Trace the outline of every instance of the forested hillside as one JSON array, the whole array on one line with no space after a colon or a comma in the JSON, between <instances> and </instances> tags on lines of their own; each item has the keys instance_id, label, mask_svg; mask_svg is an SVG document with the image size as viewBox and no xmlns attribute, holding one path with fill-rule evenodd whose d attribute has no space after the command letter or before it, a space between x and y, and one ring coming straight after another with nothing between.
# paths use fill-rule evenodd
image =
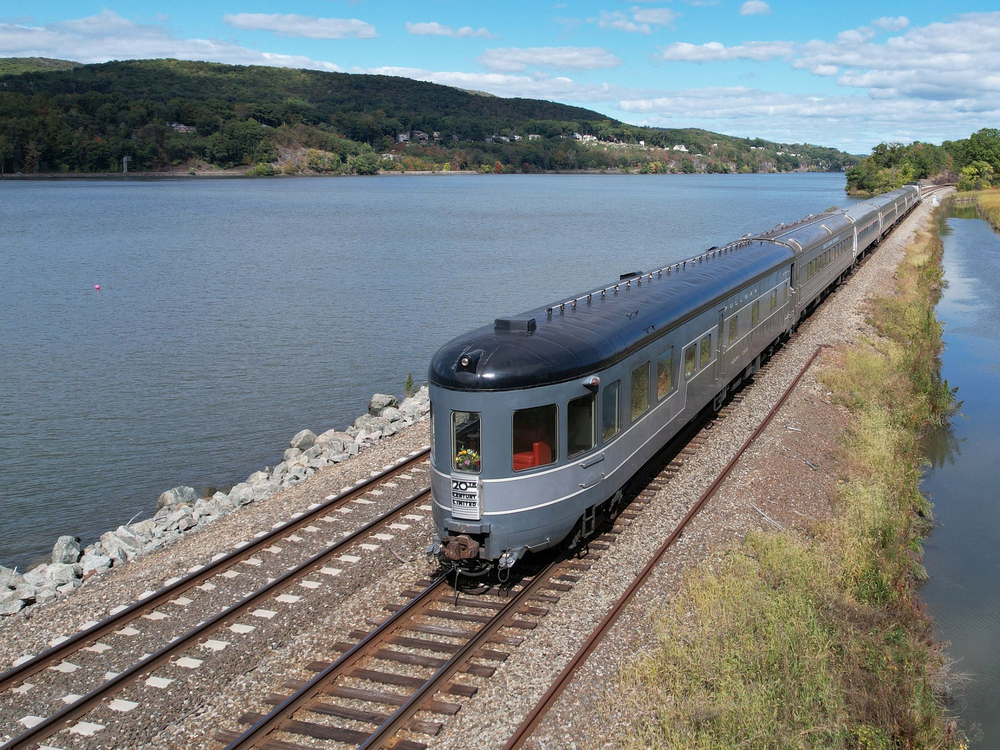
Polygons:
<instances>
[{"instance_id":1,"label":"forested hillside","mask_svg":"<svg viewBox=\"0 0 1000 750\"><path fill-rule=\"evenodd\" d=\"M119 172L126 156L130 171L184 170L190 168L244 168L263 175L277 171L373 173L381 169L473 169L496 172L589 169L621 169L649 172L742 172L840 169L858 159L835 149L735 138L700 130L674 130L629 126L587 109L538 100L495 97L405 78L168 60L143 60L86 65L34 59L6 59L0 67L0 169L5 172Z\"/></svg>"},{"instance_id":2,"label":"forested hillside","mask_svg":"<svg viewBox=\"0 0 1000 750\"><path fill-rule=\"evenodd\" d=\"M974 190L997 186L997 180L1000 175L1000 130L993 128L983 128L965 139L944 142L939 146L918 142L907 145L896 143L881 143L875 147L870 155L847 172L847 193L855 195L873 195L897 188L908 182L936 177L948 181L957 181L959 190Z\"/></svg>"}]
</instances>

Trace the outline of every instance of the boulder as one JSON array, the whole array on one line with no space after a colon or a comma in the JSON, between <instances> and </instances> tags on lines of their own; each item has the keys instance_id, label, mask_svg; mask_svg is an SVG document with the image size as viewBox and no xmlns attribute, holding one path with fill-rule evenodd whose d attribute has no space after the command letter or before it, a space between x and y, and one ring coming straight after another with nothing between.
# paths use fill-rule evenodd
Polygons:
<instances>
[{"instance_id":1,"label":"boulder","mask_svg":"<svg viewBox=\"0 0 1000 750\"><path fill-rule=\"evenodd\" d=\"M71 592L80 586L81 582L78 580L74 579L56 587L56 590L60 593L66 594Z\"/></svg>"},{"instance_id":2,"label":"boulder","mask_svg":"<svg viewBox=\"0 0 1000 750\"><path fill-rule=\"evenodd\" d=\"M234 506L232 501L227 494L220 492L216 492L210 499L220 510L220 514L226 514L232 510Z\"/></svg>"},{"instance_id":3,"label":"boulder","mask_svg":"<svg viewBox=\"0 0 1000 750\"><path fill-rule=\"evenodd\" d=\"M246 483L241 483L234 486L229 493L229 502L235 507L241 507L254 501L255 497L254 489Z\"/></svg>"},{"instance_id":4,"label":"boulder","mask_svg":"<svg viewBox=\"0 0 1000 750\"><path fill-rule=\"evenodd\" d=\"M3 566L0 566L0 589L7 587L15 587L24 581L23 576L14 569L7 568Z\"/></svg>"},{"instance_id":5,"label":"boulder","mask_svg":"<svg viewBox=\"0 0 1000 750\"><path fill-rule=\"evenodd\" d=\"M81 553L80 538L73 536L60 536L54 546L52 551L51 560L52 564L73 564L78 561Z\"/></svg>"},{"instance_id":6,"label":"boulder","mask_svg":"<svg viewBox=\"0 0 1000 750\"><path fill-rule=\"evenodd\" d=\"M343 451L336 452L332 452L327 455L328 460L333 463L340 463L347 460L349 458L349 454Z\"/></svg>"},{"instance_id":7,"label":"boulder","mask_svg":"<svg viewBox=\"0 0 1000 750\"><path fill-rule=\"evenodd\" d=\"M359 454L361 445L360 442L353 442L347 446L347 449L349 456L355 456Z\"/></svg>"},{"instance_id":8,"label":"boulder","mask_svg":"<svg viewBox=\"0 0 1000 750\"><path fill-rule=\"evenodd\" d=\"M0 592L0 604L11 601L18 600L20 599L19 592L15 590L11 589L7 589Z\"/></svg>"},{"instance_id":9,"label":"boulder","mask_svg":"<svg viewBox=\"0 0 1000 750\"><path fill-rule=\"evenodd\" d=\"M359 432L363 430L369 432L381 431L390 424L388 420L381 417L368 415L362 415L355 420L354 426Z\"/></svg>"},{"instance_id":10,"label":"boulder","mask_svg":"<svg viewBox=\"0 0 1000 750\"><path fill-rule=\"evenodd\" d=\"M17 587L13 592L16 597L29 604L35 602L43 591L51 590L53 585L49 582L45 586L37 587L29 583L25 583Z\"/></svg>"},{"instance_id":11,"label":"boulder","mask_svg":"<svg viewBox=\"0 0 1000 750\"><path fill-rule=\"evenodd\" d=\"M184 504L193 504L198 498L198 494L193 487L185 486L179 486L165 492L160 495L157 501L157 510L166 507L177 507Z\"/></svg>"},{"instance_id":12,"label":"boulder","mask_svg":"<svg viewBox=\"0 0 1000 750\"><path fill-rule=\"evenodd\" d=\"M382 410L388 407L394 407L398 406L398 400L393 396L385 394L381 394L375 393L370 401L368 409L369 415L374 416L378 416Z\"/></svg>"},{"instance_id":13,"label":"boulder","mask_svg":"<svg viewBox=\"0 0 1000 750\"><path fill-rule=\"evenodd\" d=\"M419 419L424 413L423 404L415 396L404 400L400 406L399 409L404 418L415 420Z\"/></svg>"},{"instance_id":14,"label":"boulder","mask_svg":"<svg viewBox=\"0 0 1000 750\"><path fill-rule=\"evenodd\" d=\"M223 510L221 505L213 499L202 498L196 503L193 509L193 515L195 520L200 524L203 518L213 519L223 515ZM227 503L226 506L231 510L232 506Z\"/></svg>"},{"instance_id":15,"label":"boulder","mask_svg":"<svg viewBox=\"0 0 1000 750\"><path fill-rule=\"evenodd\" d=\"M303 453L303 450L296 448L289 448L284 451L283 456L283 461L288 462L294 461L295 459ZM311 449L316 446L312 446Z\"/></svg>"},{"instance_id":16,"label":"boulder","mask_svg":"<svg viewBox=\"0 0 1000 750\"><path fill-rule=\"evenodd\" d=\"M44 585L48 580L46 573L49 565L41 564L24 574L23 578L28 583L38 586Z\"/></svg>"},{"instance_id":17,"label":"boulder","mask_svg":"<svg viewBox=\"0 0 1000 750\"><path fill-rule=\"evenodd\" d=\"M302 455L309 461L311 461L322 455L323 451L323 446L315 445L302 453Z\"/></svg>"},{"instance_id":18,"label":"boulder","mask_svg":"<svg viewBox=\"0 0 1000 750\"><path fill-rule=\"evenodd\" d=\"M110 568L112 564L112 559L106 555L96 554L86 554L81 560L83 577L95 571L99 572Z\"/></svg>"},{"instance_id":19,"label":"boulder","mask_svg":"<svg viewBox=\"0 0 1000 750\"><path fill-rule=\"evenodd\" d=\"M19 599L13 599L15 600L0 603L0 616L7 616L15 614L25 607L25 602Z\"/></svg>"},{"instance_id":20,"label":"boulder","mask_svg":"<svg viewBox=\"0 0 1000 750\"><path fill-rule=\"evenodd\" d=\"M272 479L276 480L280 480L288 471L288 466L286 462L282 461L274 469L272 473Z\"/></svg>"},{"instance_id":21,"label":"boulder","mask_svg":"<svg viewBox=\"0 0 1000 750\"><path fill-rule=\"evenodd\" d=\"M290 448L296 448L303 451L312 447L315 443L316 439L316 435L306 428L295 435L290 442Z\"/></svg>"},{"instance_id":22,"label":"boulder","mask_svg":"<svg viewBox=\"0 0 1000 750\"><path fill-rule=\"evenodd\" d=\"M401 410L393 406L389 406L381 411L378 416L391 422L399 421L403 418L403 414Z\"/></svg>"},{"instance_id":23,"label":"boulder","mask_svg":"<svg viewBox=\"0 0 1000 750\"><path fill-rule=\"evenodd\" d=\"M270 475L267 470L254 472L247 478L246 483L252 485L258 484L270 480Z\"/></svg>"},{"instance_id":24,"label":"boulder","mask_svg":"<svg viewBox=\"0 0 1000 750\"><path fill-rule=\"evenodd\" d=\"M256 500L262 500L274 494L279 489L280 483L273 480L268 480L254 485L253 488L254 496Z\"/></svg>"},{"instance_id":25,"label":"boulder","mask_svg":"<svg viewBox=\"0 0 1000 750\"><path fill-rule=\"evenodd\" d=\"M331 429L318 436L315 444L327 447L335 447L338 442L342 444L353 440L352 436L344 432Z\"/></svg>"},{"instance_id":26,"label":"boulder","mask_svg":"<svg viewBox=\"0 0 1000 750\"><path fill-rule=\"evenodd\" d=\"M35 604L39 605L43 605L57 598L57 593L55 588L43 588L38 590L35 599Z\"/></svg>"},{"instance_id":27,"label":"boulder","mask_svg":"<svg viewBox=\"0 0 1000 750\"><path fill-rule=\"evenodd\" d=\"M117 530L106 532L101 536L101 544L107 556L118 562L123 562L134 559L139 553L143 545L137 536L120 526ZM173 515L183 512L191 512L185 507L185 511L175 511Z\"/></svg>"},{"instance_id":28,"label":"boulder","mask_svg":"<svg viewBox=\"0 0 1000 750\"><path fill-rule=\"evenodd\" d=\"M74 565L59 563L55 563L48 566L46 573L46 577L58 587L77 579L77 572Z\"/></svg>"},{"instance_id":29,"label":"boulder","mask_svg":"<svg viewBox=\"0 0 1000 750\"><path fill-rule=\"evenodd\" d=\"M156 527L155 519L147 519L131 525L125 528L138 538L143 539L149 539L154 535Z\"/></svg>"}]
</instances>

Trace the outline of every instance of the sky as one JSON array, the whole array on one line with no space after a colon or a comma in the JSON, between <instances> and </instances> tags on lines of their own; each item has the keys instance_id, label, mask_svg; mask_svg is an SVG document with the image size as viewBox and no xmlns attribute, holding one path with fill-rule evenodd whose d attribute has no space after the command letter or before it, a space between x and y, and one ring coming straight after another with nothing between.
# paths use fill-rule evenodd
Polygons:
<instances>
[{"instance_id":1,"label":"sky","mask_svg":"<svg viewBox=\"0 0 1000 750\"><path fill-rule=\"evenodd\" d=\"M466 0L102 0L0 0L0 57L40 56L88 62L160 57L403 76L500 95L546 99L586 107L631 124L667 127L698 127L733 135L834 146L859 155L881 141L940 143L1000 122L1000 1L933 2L744 0L568 0L561 2Z\"/></svg>"}]
</instances>

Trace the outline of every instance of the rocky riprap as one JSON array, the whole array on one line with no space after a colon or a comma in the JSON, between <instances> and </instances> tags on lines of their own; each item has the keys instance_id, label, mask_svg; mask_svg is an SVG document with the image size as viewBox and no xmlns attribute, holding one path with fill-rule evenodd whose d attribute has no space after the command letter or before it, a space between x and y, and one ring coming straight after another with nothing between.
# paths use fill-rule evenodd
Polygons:
<instances>
[{"instance_id":1,"label":"rocky riprap","mask_svg":"<svg viewBox=\"0 0 1000 750\"><path fill-rule=\"evenodd\" d=\"M413 395L400 402L392 395L374 394L367 411L343 431L329 430L318 435L306 429L295 434L277 466L257 471L225 492L215 492L209 497L200 497L193 487L179 486L162 493L157 500L155 516L104 533L98 542L82 547L79 537L60 536L54 546L50 562L38 565L26 573L0 566L0 617L14 615L29 606L43 604L71 593L91 577L169 544L185 534L299 482L325 468L348 460L383 438L388 437L424 418L430 410L429 390L424 385Z\"/></svg>"}]
</instances>

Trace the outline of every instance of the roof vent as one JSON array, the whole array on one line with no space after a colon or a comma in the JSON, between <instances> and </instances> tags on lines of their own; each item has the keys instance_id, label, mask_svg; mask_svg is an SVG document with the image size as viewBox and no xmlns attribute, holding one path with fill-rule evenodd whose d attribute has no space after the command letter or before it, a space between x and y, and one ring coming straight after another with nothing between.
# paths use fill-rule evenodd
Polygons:
<instances>
[{"instance_id":1,"label":"roof vent","mask_svg":"<svg viewBox=\"0 0 1000 750\"><path fill-rule=\"evenodd\" d=\"M495 331L506 331L530 334L536 330L537 326L535 318L496 318L494 328Z\"/></svg>"},{"instance_id":2,"label":"roof vent","mask_svg":"<svg viewBox=\"0 0 1000 750\"><path fill-rule=\"evenodd\" d=\"M620 280L624 280L633 278L644 275L642 271L638 271L634 272L630 272L620 275Z\"/></svg>"}]
</instances>

